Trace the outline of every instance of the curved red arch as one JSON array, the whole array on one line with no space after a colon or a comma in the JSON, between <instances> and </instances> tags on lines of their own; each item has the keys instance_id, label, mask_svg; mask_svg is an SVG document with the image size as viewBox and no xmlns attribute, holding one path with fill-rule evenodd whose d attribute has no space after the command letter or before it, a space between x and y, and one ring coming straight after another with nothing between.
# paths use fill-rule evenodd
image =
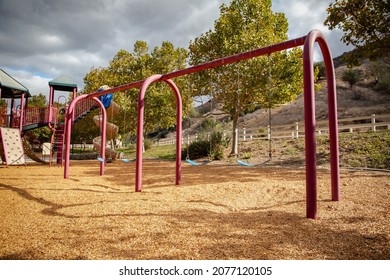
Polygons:
<instances>
[{"instance_id":1,"label":"curved red arch","mask_svg":"<svg viewBox=\"0 0 390 280\"><path fill-rule=\"evenodd\" d=\"M140 89L138 100L138 110L137 131L136 154L136 178L135 191L140 192L142 188L142 162L143 158L142 151L143 136L144 116L144 100L147 88L153 83L162 79L162 75L152 75L143 82ZM176 100L176 185L180 185L181 175L181 151L182 119L182 101L179 89L172 80L168 79L163 81L169 85L175 94Z\"/></svg>"}]
</instances>

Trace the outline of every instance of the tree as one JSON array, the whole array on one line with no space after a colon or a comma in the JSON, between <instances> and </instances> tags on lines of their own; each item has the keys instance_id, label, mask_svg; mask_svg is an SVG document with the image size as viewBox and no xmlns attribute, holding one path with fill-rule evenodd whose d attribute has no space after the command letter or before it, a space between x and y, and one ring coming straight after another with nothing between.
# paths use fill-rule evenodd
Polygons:
<instances>
[{"instance_id":1,"label":"tree","mask_svg":"<svg viewBox=\"0 0 390 280\"><path fill-rule=\"evenodd\" d=\"M383 91L386 92L390 92L390 66L385 63L382 61L376 61L371 64L370 65L368 70L371 75L373 76L374 80L374 81L372 85L375 90Z\"/></svg>"},{"instance_id":2,"label":"tree","mask_svg":"<svg viewBox=\"0 0 390 280\"><path fill-rule=\"evenodd\" d=\"M188 54L186 50L182 48L175 48L171 42L163 42L161 47L155 47L151 53L147 44L145 41L138 41L134 44L133 53L120 49L110 62L107 68L102 67L91 70L84 79L86 86L83 92L93 92L101 85L106 84L113 87L128 83L145 79L154 74L162 74L185 68ZM175 98L169 86L164 83L159 83L150 86L147 94L145 98L145 130L149 131L159 128L167 128L173 126L176 121ZM137 110L139 88L123 92L115 93L114 100L121 106L121 113L116 117L115 122L120 128L121 133L135 132L136 128ZM174 81L180 88L183 100L184 117L189 110L190 104L190 100L186 86L185 78L178 78Z\"/></svg>"},{"instance_id":3,"label":"tree","mask_svg":"<svg viewBox=\"0 0 390 280\"><path fill-rule=\"evenodd\" d=\"M251 59L232 65L228 65L192 76L192 82L195 88L194 95L203 95L207 93L223 104L223 110L231 116L233 128L232 154L237 154L235 133L239 117L241 112L259 105L264 108L271 108L283 103L291 101L302 91L302 79L301 52L299 48L294 50L275 53L268 56ZM271 7L271 0L260 1L254 0L233 0L229 6L221 5L219 18L214 25L214 29L208 31L190 43L190 64L194 65L265 46L281 42L287 40L288 23L283 13L273 13Z\"/></svg>"},{"instance_id":4,"label":"tree","mask_svg":"<svg viewBox=\"0 0 390 280\"><path fill-rule=\"evenodd\" d=\"M72 143L92 143L92 141L96 136L100 135L100 128L95 124L93 120L93 115L95 114L89 114L82 119L75 122L74 127L72 131L71 140Z\"/></svg>"},{"instance_id":5,"label":"tree","mask_svg":"<svg viewBox=\"0 0 390 280\"><path fill-rule=\"evenodd\" d=\"M342 79L343 81L348 83L350 87L351 90L353 90L354 85L359 81L360 81L362 75L360 71L358 70L352 69L348 69L344 71L342 75ZM359 101L360 97L356 91L352 91L354 92L355 99Z\"/></svg>"},{"instance_id":6,"label":"tree","mask_svg":"<svg viewBox=\"0 0 390 280\"><path fill-rule=\"evenodd\" d=\"M323 61L319 62L317 62L314 64L315 70L315 72L317 72L316 78L319 80L324 79L322 78L326 78L326 70L325 65Z\"/></svg>"},{"instance_id":7,"label":"tree","mask_svg":"<svg viewBox=\"0 0 390 280\"><path fill-rule=\"evenodd\" d=\"M336 2L330 5L327 10L328 16L324 23L331 29L339 28L345 33L341 40L348 45L352 45L357 48L348 54L345 59L348 62L353 65L358 64L360 59L365 58L375 59L390 51L390 5L388 0L336 0Z\"/></svg>"},{"instance_id":8,"label":"tree","mask_svg":"<svg viewBox=\"0 0 390 280\"><path fill-rule=\"evenodd\" d=\"M29 98L28 105L28 107L45 107L47 106L47 102L46 97L44 94L40 93L37 95L33 95L30 100Z\"/></svg>"}]
</instances>

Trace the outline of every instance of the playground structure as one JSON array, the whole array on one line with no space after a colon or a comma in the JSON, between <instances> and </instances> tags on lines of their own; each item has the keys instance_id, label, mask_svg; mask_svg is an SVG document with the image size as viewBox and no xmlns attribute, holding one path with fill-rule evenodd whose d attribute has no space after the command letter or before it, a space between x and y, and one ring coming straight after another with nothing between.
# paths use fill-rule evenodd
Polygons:
<instances>
[{"instance_id":1,"label":"playground structure","mask_svg":"<svg viewBox=\"0 0 390 280\"><path fill-rule=\"evenodd\" d=\"M28 107L28 100L31 96L28 89L17 81L0 68L0 97L7 101L7 107L0 107L0 124L3 136L0 135L0 142L5 143L0 146L1 156L2 160L7 166L11 164L24 164L24 155L35 161L42 163L47 163L43 159L36 155L26 137L26 132L38 128L48 126L52 132L50 143L49 163L52 164L55 149L57 153L56 163L63 165L64 136L64 123L59 122L59 116L61 109L58 105L54 103L55 91L64 91L72 93L72 98L76 97L77 85L67 76L63 75L49 81L50 93L48 106L40 108L32 107ZM74 115L75 120L80 119L96 107L96 103L92 98L80 103ZM17 150L22 153L17 156L13 151ZM10 147L11 143L15 143Z\"/></svg>"},{"instance_id":2,"label":"playground structure","mask_svg":"<svg viewBox=\"0 0 390 280\"><path fill-rule=\"evenodd\" d=\"M100 156L105 159L106 130L105 126L107 117L103 106L97 98L106 94L127 90L133 88L140 87L138 103L137 139L136 148L136 164L135 191L140 192L142 188L142 151L144 116L144 98L149 85L156 82L166 82L174 92L176 100L176 185L180 185L181 175L181 144L182 122L182 103L179 89L172 80L174 78L217 67L296 47L303 46L304 95L305 137L306 159L306 218L317 219L317 191L316 158L316 138L315 129L316 125L315 114L314 81L313 55L315 42L319 44L324 60L328 85L328 106L330 139L331 183L331 196L333 201L339 201L339 161L338 138L337 107L335 76L332 56L326 39L320 31L314 29L305 36L266 47L234 55L166 74L154 75L144 80L118 86L107 90L94 92L90 94L81 95L73 99L68 108L66 119L65 136L65 158L64 179L69 178L70 140L72 126L78 106L87 100L95 100L102 109L101 149ZM104 162L100 164L100 175L104 175Z\"/></svg>"},{"instance_id":3,"label":"playground structure","mask_svg":"<svg viewBox=\"0 0 390 280\"><path fill-rule=\"evenodd\" d=\"M102 103L106 111L107 120L106 125L106 141L111 141L115 138L118 133L119 127L111 122L114 116L119 113L120 108L118 104L112 100L112 94L108 94L99 98ZM105 158L112 159L118 159L119 153L115 150L115 146L111 144L111 148L106 147L105 152ZM93 117L93 119L95 124L101 129L103 124L102 115L97 115ZM93 142L94 148L99 151L101 150L101 136L99 136L95 138L94 137ZM107 86L103 86L99 88L99 91L107 90L110 88Z\"/></svg>"}]
</instances>

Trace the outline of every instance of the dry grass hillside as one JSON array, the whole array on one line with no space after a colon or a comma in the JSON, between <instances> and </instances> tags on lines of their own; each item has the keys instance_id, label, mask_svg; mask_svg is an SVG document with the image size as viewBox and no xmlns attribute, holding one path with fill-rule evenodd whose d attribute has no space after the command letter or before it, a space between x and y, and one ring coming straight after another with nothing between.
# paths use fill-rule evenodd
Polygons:
<instances>
[{"instance_id":1,"label":"dry grass hillside","mask_svg":"<svg viewBox=\"0 0 390 280\"><path fill-rule=\"evenodd\" d=\"M390 113L390 92L378 91L369 86L373 83L371 76L357 83L352 91L348 84L342 81L342 73L348 69L345 64L336 68L337 106L338 104L338 117L343 118L364 116L368 116L372 114L386 114ZM295 122L303 121L304 118L303 93L297 97L295 101L272 110L272 124L275 125L289 124ZM327 107L328 103L327 92L327 84L326 80L321 80L322 88L316 95L316 120L323 120L328 119L328 112ZM268 124L268 109L260 109L241 118L240 122L240 126L253 127L263 126ZM360 67L355 67L366 73L371 62L365 61ZM354 91L361 97L356 100Z\"/></svg>"},{"instance_id":2,"label":"dry grass hillside","mask_svg":"<svg viewBox=\"0 0 390 280\"><path fill-rule=\"evenodd\" d=\"M346 82L342 81L342 73L348 69L347 65L339 62L335 62L336 68L337 104L338 102L338 117L343 118L364 116L368 116L372 114L386 114L390 113L390 91L380 91L374 90L372 86L373 82L373 77L369 75L369 67L373 63L369 61L365 61L360 66L354 68L360 70L364 73L365 78L356 84L352 91ZM296 122L304 121L304 115L303 94L301 94L291 103L272 109L272 124L277 125L290 124ZM255 128L268 125L268 109L259 109L240 118L239 123L239 127ZM196 124L201 122L206 116L211 114L220 120L227 117L220 111L221 105L211 101L198 108L203 116L197 120L193 120L190 129L187 128L187 132L192 133L199 127ZM325 79L319 80L323 87L316 94L316 120L324 120L328 118L327 102L327 83ZM360 99L356 99L355 93L359 95Z\"/></svg>"}]
</instances>

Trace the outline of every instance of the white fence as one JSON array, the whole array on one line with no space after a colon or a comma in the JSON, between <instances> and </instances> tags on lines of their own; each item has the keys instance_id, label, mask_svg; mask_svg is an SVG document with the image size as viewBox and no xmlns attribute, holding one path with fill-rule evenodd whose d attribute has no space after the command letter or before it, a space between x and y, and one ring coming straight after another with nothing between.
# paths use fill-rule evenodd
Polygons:
<instances>
[{"instance_id":1,"label":"white fence","mask_svg":"<svg viewBox=\"0 0 390 280\"><path fill-rule=\"evenodd\" d=\"M288 138L293 139L304 137L305 133L305 129L303 121L287 125L276 125L253 128L244 128L237 131L239 141L263 140ZM360 131L374 131L386 129L390 129L390 114L378 115L373 114L365 117L347 118L338 120L338 125L339 133L349 132L350 133ZM328 120L323 121L318 121L316 124L316 131L318 135L329 133ZM153 145L174 145L176 142L175 136L170 138L165 138L155 141ZM187 135L185 133L182 138L182 144L190 144L198 139L198 134Z\"/></svg>"}]
</instances>

